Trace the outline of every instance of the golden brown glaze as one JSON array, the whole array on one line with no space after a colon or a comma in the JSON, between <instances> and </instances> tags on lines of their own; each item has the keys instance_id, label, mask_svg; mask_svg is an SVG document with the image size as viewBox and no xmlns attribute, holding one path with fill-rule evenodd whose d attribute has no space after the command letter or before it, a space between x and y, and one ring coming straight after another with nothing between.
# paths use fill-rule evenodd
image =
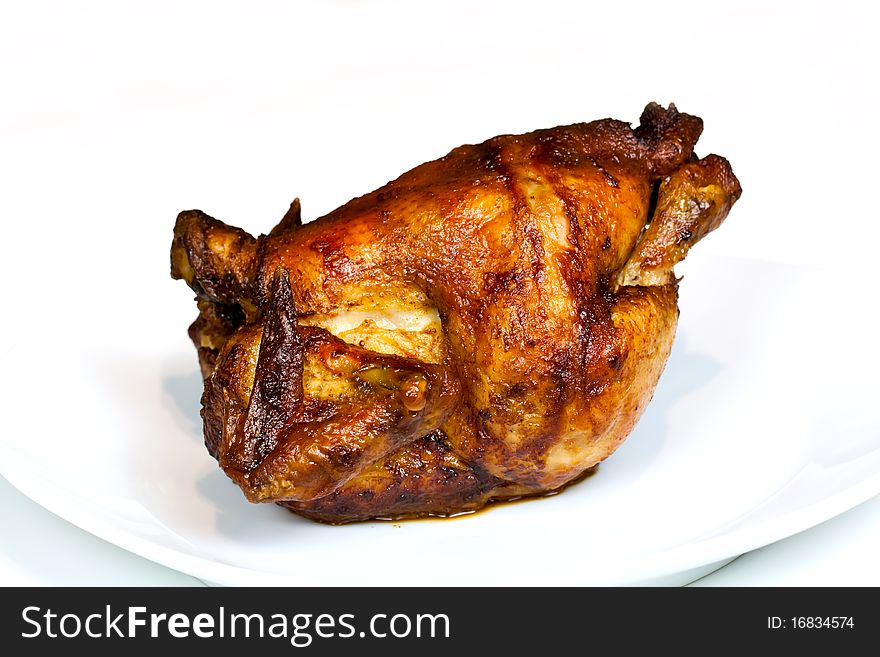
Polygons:
<instances>
[{"instance_id":1,"label":"golden brown glaze","mask_svg":"<svg viewBox=\"0 0 880 657\"><path fill-rule=\"evenodd\" d=\"M636 128L611 119L491 139L479 145L464 145L311 223L302 224L298 199L269 235L255 238L195 210L179 214L172 243L172 276L184 279L197 292L200 315L190 329L205 379L203 410L207 448L251 501L275 501L305 516L329 522L456 513L473 510L493 500L552 491L570 482L611 454L629 434L650 399L670 351L677 319L677 284L672 268L694 243L719 226L742 191L726 160L714 154L699 160L692 151L702 128L701 119L650 103Z\"/></svg>"}]
</instances>

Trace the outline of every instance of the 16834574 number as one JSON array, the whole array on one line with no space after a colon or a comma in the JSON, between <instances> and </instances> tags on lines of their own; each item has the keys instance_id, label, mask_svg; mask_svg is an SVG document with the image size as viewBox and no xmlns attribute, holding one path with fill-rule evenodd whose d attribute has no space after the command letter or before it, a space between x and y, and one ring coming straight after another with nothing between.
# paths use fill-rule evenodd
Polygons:
<instances>
[{"instance_id":1,"label":"16834574 number","mask_svg":"<svg viewBox=\"0 0 880 657\"><path fill-rule=\"evenodd\" d=\"M789 617L767 616L767 629L774 629L854 629L855 625L853 617L843 616L793 616Z\"/></svg>"}]
</instances>

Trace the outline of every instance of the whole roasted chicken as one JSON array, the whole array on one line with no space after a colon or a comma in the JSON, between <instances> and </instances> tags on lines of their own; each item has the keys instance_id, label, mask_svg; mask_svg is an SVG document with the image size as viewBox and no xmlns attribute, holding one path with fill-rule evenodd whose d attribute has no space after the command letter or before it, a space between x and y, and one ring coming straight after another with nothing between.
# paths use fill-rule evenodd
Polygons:
<instances>
[{"instance_id":1,"label":"whole roasted chicken","mask_svg":"<svg viewBox=\"0 0 880 657\"><path fill-rule=\"evenodd\" d=\"M196 293L200 315L189 331L197 348L205 384L202 409L206 447L251 502L276 502L308 518L337 523L369 519L453 514L474 510L492 501L555 491L608 457L629 434L648 403L669 354L677 320L677 280L672 270L689 248L721 223L742 191L726 159L713 154L700 159L692 152L703 127L701 119L650 103L637 126L610 119L490 139L482 144L463 146L310 223L302 224L298 199L271 233L256 238L195 210L178 215L171 252L172 277L184 279Z\"/></svg>"}]
</instances>

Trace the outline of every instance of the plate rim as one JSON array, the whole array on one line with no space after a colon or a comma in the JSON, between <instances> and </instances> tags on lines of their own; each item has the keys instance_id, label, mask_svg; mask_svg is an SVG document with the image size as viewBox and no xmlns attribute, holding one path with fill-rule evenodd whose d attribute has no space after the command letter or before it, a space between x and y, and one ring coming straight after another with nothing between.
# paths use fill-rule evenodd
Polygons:
<instances>
[{"instance_id":1,"label":"plate rim","mask_svg":"<svg viewBox=\"0 0 880 657\"><path fill-rule=\"evenodd\" d=\"M571 581L555 585L574 586L628 585L649 582L721 562L796 534L829 520L880 494L880 470L864 474L851 483L810 503L749 523L748 519L814 463L808 460L781 486L742 516L732 521L737 523L732 529L703 538L693 538L657 551L610 559L603 562L602 575L581 568L570 569ZM111 544L148 560L208 582L237 586L329 586L366 585L361 581L322 580L305 572L289 573L262 570L233 564L165 545L119 526L107 512L98 507L98 512L80 509L75 500L84 496L68 486L69 495L52 493L53 488L39 486L39 477L27 476L38 469L39 463L34 459L8 458L17 451L14 441L0 438L0 475L20 493L59 518ZM815 274L827 270L821 267L806 267L783 262L737 256L716 256L723 260L754 261ZM10 346L18 341L3 341L7 348L0 351L0 362L6 364L17 357ZM39 330L27 332L18 326L17 334L21 341L34 340L43 333ZM471 584L486 586L502 585L495 576ZM395 584L405 586L420 586L424 583L414 581ZM181 541L188 542L186 538L175 534ZM199 546L190 542L196 553ZM524 585L535 585L530 580Z\"/></svg>"},{"instance_id":2,"label":"plate rim","mask_svg":"<svg viewBox=\"0 0 880 657\"><path fill-rule=\"evenodd\" d=\"M575 577L565 586L604 586L640 584L723 561L794 535L831 519L875 497L880 495L880 471L835 493L802 507L706 539L687 542L656 552L603 563L604 576L599 578ZM162 545L118 527L104 514L81 512L71 498L46 492L34 483L36 478L26 476L27 467L14 470L4 466L8 458L0 458L0 475L20 493L63 520L107 542L153 562L204 581L231 586L330 586L363 585L356 582L319 581L302 575L259 570L225 563ZM0 440L0 456L7 456L10 450L8 443ZM423 585L419 581L401 584L406 587ZM475 585L490 586L498 584L481 583Z\"/></svg>"}]
</instances>

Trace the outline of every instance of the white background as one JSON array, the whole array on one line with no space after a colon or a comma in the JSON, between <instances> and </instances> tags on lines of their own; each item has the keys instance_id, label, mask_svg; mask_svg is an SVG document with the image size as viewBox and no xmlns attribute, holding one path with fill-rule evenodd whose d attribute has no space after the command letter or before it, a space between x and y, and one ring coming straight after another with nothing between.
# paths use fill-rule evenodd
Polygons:
<instances>
[{"instance_id":1,"label":"white background","mask_svg":"<svg viewBox=\"0 0 880 657\"><path fill-rule=\"evenodd\" d=\"M47 372L47 399L64 391L51 390L51 349L65 349L64 324L89 320L89 305L140 294L149 312L191 303L173 282L143 290L127 285L126 271L166 268L170 229L177 211L195 206L255 233L268 231L295 195L302 197L306 219L316 217L460 143L480 141L490 136L610 116L634 122L646 101L671 102L706 121L698 153L717 152L729 158L746 191L723 230L698 246L701 252L828 267L845 286L865 286L865 307L837 307L832 299L817 299L817 312L840 314L842 326L877 322L877 295L871 276L878 231L877 189L878 13L869 3L547 2L155 2L0 3L0 216L4 239L0 270L5 309L0 352L15 350L14 331L26 330L36 305L53 317L53 341L33 361ZM171 583L186 579L102 543L55 519L0 482L3 507L16 520L0 529L0 572L4 583ZM880 573L870 557L880 545L875 526L880 510L876 500L828 524L741 560L706 581L728 584L880 584ZM865 345L847 343L844 329L833 343L815 345L854 359ZM816 381L834 395L845 395L846 382ZM95 331L121 331L138 317L124 316L116 327L96 326ZM89 258L74 257L88 243ZM85 428L73 422L70 439ZM59 267L58 248L70 255Z\"/></svg>"}]
</instances>

